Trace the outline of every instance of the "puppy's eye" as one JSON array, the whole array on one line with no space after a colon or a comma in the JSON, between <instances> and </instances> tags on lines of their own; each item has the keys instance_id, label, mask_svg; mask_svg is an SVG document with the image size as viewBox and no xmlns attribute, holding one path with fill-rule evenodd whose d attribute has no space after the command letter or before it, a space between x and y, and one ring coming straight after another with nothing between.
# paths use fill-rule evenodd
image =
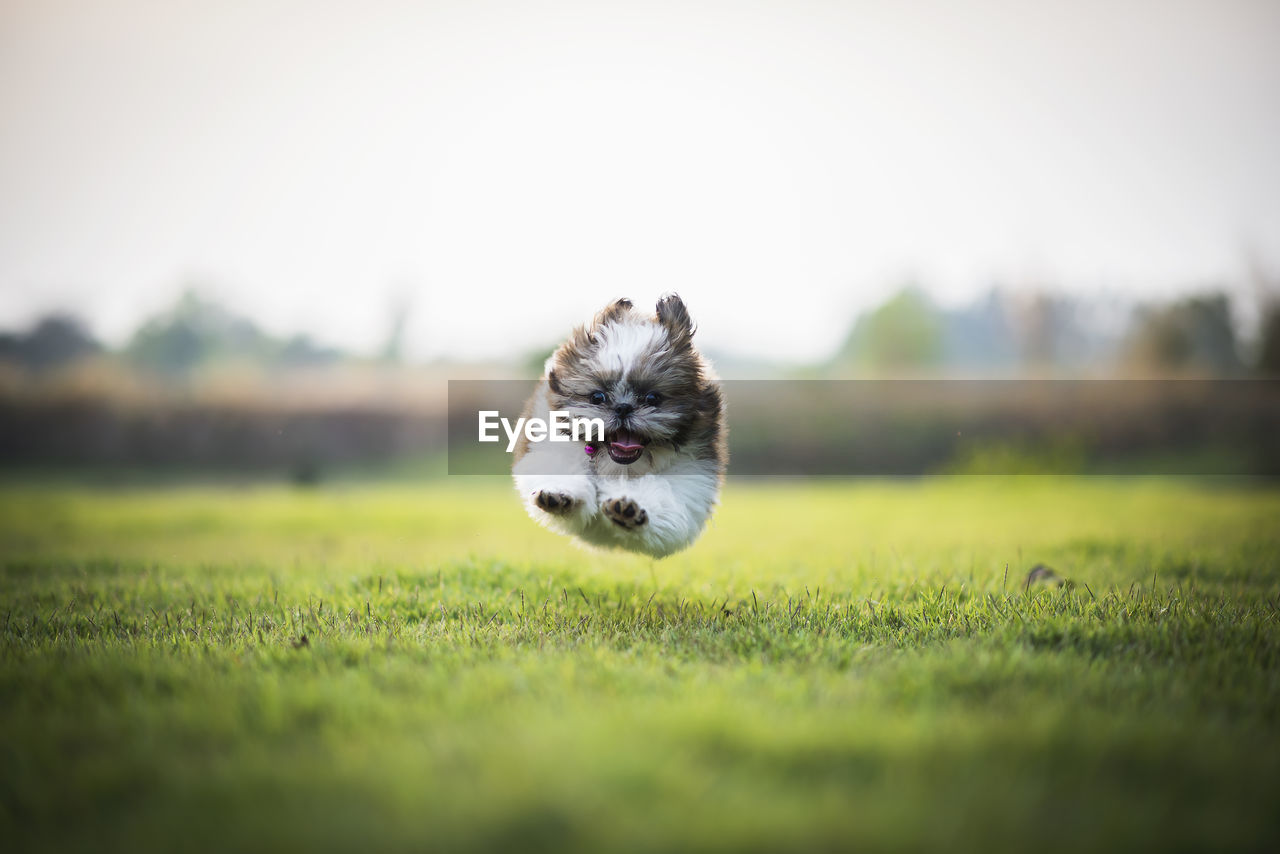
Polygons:
<instances>
[{"instance_id":1,"label":"puppy's eye","mask_svg":"<svg viewBox=\"0 0 1280 854\"><path fill-rule=\"evenodd\" d=\"M656 406L662 401L662 396L655 392L650 392L644 396L644 403L649 406Z\"/></svg>"},{"instance_id":2,"label":"puppy's eye","mask_svg":"<svg viewBox=\"0 0 1280 854\"><path fill-rule=\"evenodd\" d=\"M602 391L595 391L590 396L591 402L596 405L604 405L607 401L607 395Z\"/></svg>"}]
</instances>

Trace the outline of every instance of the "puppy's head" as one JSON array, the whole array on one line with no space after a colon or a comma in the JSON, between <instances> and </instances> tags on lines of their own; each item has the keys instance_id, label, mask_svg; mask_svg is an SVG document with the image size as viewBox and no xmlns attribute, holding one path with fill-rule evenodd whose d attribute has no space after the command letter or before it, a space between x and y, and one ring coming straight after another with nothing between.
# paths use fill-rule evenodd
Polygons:
<instances>
[{"instance_id":1,"label":"puppy's head","mask_svg":"<svg viewBox=\"0 0 1280 854\"><path fill-rule=\"evenodd\" d=\"M599 418L606 424L605 449L610 459L619 465L631 465L658 448L678 448L719 400L708 400L709 380L705 364L693 346L694 325L680 297L672 294L660 300L652 317L635 310L629 300L619 299L598 313L591 323L578 328L550 359L547 379L554 408L570 412L574 417Z\"/></svg>"}]
</instances>

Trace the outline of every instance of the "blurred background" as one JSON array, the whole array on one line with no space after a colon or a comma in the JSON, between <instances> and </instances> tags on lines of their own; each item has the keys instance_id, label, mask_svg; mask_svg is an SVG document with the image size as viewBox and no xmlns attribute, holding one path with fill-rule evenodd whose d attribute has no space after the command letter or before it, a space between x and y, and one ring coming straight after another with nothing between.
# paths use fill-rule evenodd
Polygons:
<instances>
[{"instance_id":1,"label":"blurred background","mask_svg":"<svg viewBox=\"0 0 1280 854\"><path fill-rule=\"evenodd\" d=\"M367 2L3 1L0 19L0 460L9 472L265 476L309 484L354 473L416 477L444 473L448 380L530 378L567 329L619 295L647 304L677 290L700 322L699 340L727 380L869 382L831 395L855 411L871 394L905 470L1125 470L1124 459L1192 459L1197 473L1275 473L1280 354L1280 10L1273 0L1042 4L1007 2ZM777 386L755 381L731 395L735 460L748 465L777 453ZM786 443L810 462L851 452L850 423L836 412ZM1019 381L1016 393L953 402L897 391L918 380ZM1051 391L1065 380L1115 380L1087 402ZM982 443L939 442L979 423L997 425Z\"/></svg>"}]
</instances>

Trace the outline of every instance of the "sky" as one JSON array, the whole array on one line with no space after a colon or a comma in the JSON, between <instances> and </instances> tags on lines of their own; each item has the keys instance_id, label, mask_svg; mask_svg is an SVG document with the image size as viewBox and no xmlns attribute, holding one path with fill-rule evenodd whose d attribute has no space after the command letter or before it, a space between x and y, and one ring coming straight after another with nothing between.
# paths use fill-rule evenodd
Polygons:
<instances>
[{"instance_id":1,"label":"sky","mask_svg":"<svg viewBox=\"0 0 1280 854\"><path fill-rule=\"evenodd\" d=\"M855 312L916 281L944 304L960 304L994 285L1146 299L1242 281L1251 265L1280 272L1280 3L1269 0L807 2L391 2L120 0L0 0L0 328L18 328L47 310L70 308L114 344L187 287L196 287L281 334L302 331L356 351L374 352L386 337L394 305L411 307L406 350L413 358L505 356L542 349L618 295L647 305L669 290L685 297L708 349L785 360L819 359L838 347Z\"/></svg>"}]
</instances>

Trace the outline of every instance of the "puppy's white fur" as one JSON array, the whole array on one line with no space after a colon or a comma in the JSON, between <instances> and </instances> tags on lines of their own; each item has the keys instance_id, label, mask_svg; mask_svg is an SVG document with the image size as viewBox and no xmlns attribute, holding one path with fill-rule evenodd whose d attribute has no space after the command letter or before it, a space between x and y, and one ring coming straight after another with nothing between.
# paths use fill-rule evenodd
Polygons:
<instances>
[{"instance_id":1,"label":"puppy's white fur","mask_svg":"<svg viewBox=\"0 0 1280 854\"><path fill-rule=\"evenodd\" d=\"M609 367L617 367L625 373L635 368L642 355L654 347L662 333L661 328L655 324L626 324L616 323L602 326L599 331L600 348L595 359L602 365ZM550 372L554 360L550 358L545 369Z\"/></svg>"}]
</instances>

